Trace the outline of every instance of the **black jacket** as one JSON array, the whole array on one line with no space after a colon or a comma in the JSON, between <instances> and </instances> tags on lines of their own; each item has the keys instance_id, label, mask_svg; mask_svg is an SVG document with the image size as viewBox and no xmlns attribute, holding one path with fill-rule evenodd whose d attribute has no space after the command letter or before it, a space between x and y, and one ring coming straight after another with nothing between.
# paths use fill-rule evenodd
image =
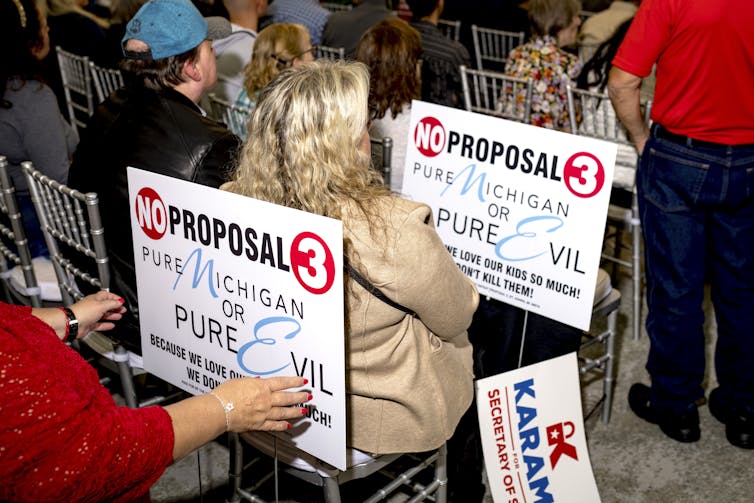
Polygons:
<instances>
[{"instance_id":1,"label":"black jacket","mask_svg":"<svg viewBox=\"0 0 754 503\"><path fill-rule=\"evenodd\" d=\"M141 354L133 247L130 225L131 212L129 206L126 168L130 166L212 187L218 187L229 179L240 144L240 140L221 124L203 116L199 108L189 99L177 91L169 90L157 92L139 87L134 89L120 89L99 106L83 133L69 172L69 186L81 192L98 192L111 271L111 290L125 298L128 315L118 323L112 334L121 340L127 348Z\"/></svg>"}]
</instances>

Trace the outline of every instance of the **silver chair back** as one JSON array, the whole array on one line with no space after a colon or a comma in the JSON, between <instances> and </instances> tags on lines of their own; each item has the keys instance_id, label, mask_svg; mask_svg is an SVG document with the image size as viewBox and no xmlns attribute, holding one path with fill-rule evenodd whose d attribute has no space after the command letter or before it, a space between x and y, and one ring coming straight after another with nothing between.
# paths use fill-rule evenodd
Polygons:
<instances>
[{"instance_id":1,"label":"silver chair back","mask_svg":"<svg viewBox=\"0 0 754 503\"><path fill-rule=\"evenodd\" d=\"M351 4L344 4L332 2L320 2L320 5L332 13L351 10L354 6Z\"/></svg>"},{"instance_id":2,"label":"silver chair back","mask_svg":"<svg viewBox=\"0 0 754 503\"><path fill-rule=\"evenodd\" d=\"M458 41L460 40L461 22L460 20L451 20L439 19L437 27L442 32L444 36L451 40Z\"/></svg>"},{"instance_id":3,"label":"silver chair back","mask_svg":"<svg viewBox=\"0 0 754 503\"><path fill-rule=\"evenodd\" d=\"M243 140L247 138L248 133L247 128L252 109L229 103L219 98L212 92L208 97L212 110L212 114L216 120L224 122L231 131Z\"/></svg>"},{"instance_id":4,"label":"silver chair back","mask_svg":"<svg viewBox=\"0 0 754 503\"><path fill-rule=\"evenodd\" d=\"M382 174L385 184L389 187L391 183L392 167L392 157L393 141L390 137L378 138L370 138L372 153L372 161L375 166L379 168Z\"/></svg>"},{"instance_id":5,"label":"silver chair back","mask_svg":"<svg viewBox=\"0 0 754 503\"><path fill-rule=\"evenodd\" d=\"M477 70L485 70L502 71L507 57L511 50L516 47L523 44L524 40L524 32L513 32L488 28L480 27L476 25L471 26Z\"/></svg>"},{"instance_id":6,"label":"silver chair back","mask_svg":"<svg viewBox=\"0 0 754 503\"><path fill-rule=\"evenodd\" d=\"M96 193L82 193L47 177L35 169L31 162L23 162L22 166L58 280L64 303L70 304L84 296L78 280L101 290L109 290L110 275L104 237L104 231L100 215L98 197ZM83 263L69 257L75 253L82 259L89 259L94 265L92 272L80 269L77 265Z\"/></svg>"},{"instance_id":7,"label":"silver chair back","mask_svg":"<svg viewBox=\"0 0 754 503\"><path fill-rule=\"evenodd\" d=\"M35 307L42 307L41 294L33 267L32 259L27 240L21 213L16 199L14 186L8 172L8 164L5 156L0 156L0 220L0 282L9 303L13 303L17 300ZM25 292L18 292L10 282L11 269L16 266L20 266L22 271L25 284Z\"/></svg>"},{"instance_id":8,"label":"silver chair back","mask_svg":"<svg viewBox=\"0 0 754 503\"><path fill-rule=\"evenodd\" d=\"M495 72L471 69L461 65L460 69L463 89L465 110L490 115L528 124L530 119L533 84L532 80L514 77Z\"/></svg>"},{"instance_id":9,"label":"silver chair back","mask_svg":"<svg viewBox=\"0 0 754 503\"><path fill-rule=\"evenodd\" d=\"M79 56L64 50L56 45L56 51L69 119L73 128L78 132L79 128L85 128L88 118L93 114L94 106L91 78L89 67L89 59L83 56Z\"/></svg>"},{"instance_id":10,"label":"silver chair back","mask_svg":"<svg viewBox=\"0 0 754 503\"><path fill-rule=\"evenodd\" d=\"M116 90L124 85L122 73L117 69L104 68L97 65L90 61L89 64L90 71L96 94L97 103L101 103L111 94Z\"/></svg>"},{"instance_id":11,"label":"silver chair back","mask_svg":"<svg viewBox=\"0 0 754 503\"><path fill-rule=\"evenodd\" d=\"M333 60L345 60L345 48L341 47L317 46L315 53L316 58L323 58Z\"/></svg>"},{"instance_id":12,"label":"silver chair back","mask_svg":"<svg viewBox=\"0 0 754 503\"><path fill-rule=\"evenodd\" d=\"M31 162L23 162L22 167L53 264L60 288L64 304L69 305L85 296L81 286L89 285L99 290L109 290L110 282L109 261L106 249L103 224L100 215L97 193L82 193L47 177L35 169ZM126 404L134 409L138 404L128 355L121 343L105 337L112 346L112 359L116 364ZM89 260L94 264L92 272L78 268Z\"/></svg>"}]
</instances>

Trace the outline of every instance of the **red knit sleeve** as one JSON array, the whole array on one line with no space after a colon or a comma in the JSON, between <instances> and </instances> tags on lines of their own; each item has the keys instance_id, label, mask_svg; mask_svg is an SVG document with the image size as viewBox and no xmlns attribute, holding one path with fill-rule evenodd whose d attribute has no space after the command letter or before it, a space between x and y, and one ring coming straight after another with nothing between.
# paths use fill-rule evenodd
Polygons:
<instances>
[{"instance_id":1,"label":"red knit sleeve","mask_svg":"<svg viewBox=\"0 0 754 503\"><path fill-rule=\"evenodd\" d=\"M62 344L50 328L25 310L0 304L0 481L0 500L23 501L130 501L146 493L172 460L174 438L171 420L167 412L159 407L132 409L117 406L105 388L99 384L97 373L74 351Z\"/></svg>"}]
</instances>

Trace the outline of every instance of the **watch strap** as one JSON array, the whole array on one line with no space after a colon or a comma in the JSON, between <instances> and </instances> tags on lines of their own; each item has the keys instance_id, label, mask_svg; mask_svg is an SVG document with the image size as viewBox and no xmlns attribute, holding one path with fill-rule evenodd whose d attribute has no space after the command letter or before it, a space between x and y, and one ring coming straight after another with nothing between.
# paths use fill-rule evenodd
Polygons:
<instances>
[{"instance_id":1,"label":"watch strap","mask_svg":"<svg viewBox=\"0 0 754 503\"><path fill-rule=\"evenodd\" d=\"M67 333L66 340L76 340L78 333L78 329L79 323L74 313L70 308L66 307L61 308L67 316Z\"/></svg>"}]
</instances>

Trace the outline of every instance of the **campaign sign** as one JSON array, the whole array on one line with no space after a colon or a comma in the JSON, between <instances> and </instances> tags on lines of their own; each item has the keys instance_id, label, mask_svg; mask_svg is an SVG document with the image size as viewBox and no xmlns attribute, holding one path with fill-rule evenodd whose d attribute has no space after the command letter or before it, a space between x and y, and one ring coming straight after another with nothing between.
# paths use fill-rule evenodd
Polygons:
<instances>
[{"instance_id":1,"label":"campaign sign","mask_svg":"<svg viewBox=\"0 0 754 503\"><path fill-rule=\"evenodd\" d=\"M306 376L315 399L307 405L308 415L284 433L295 446L341 469L345 469L345 372L342 225L339 221L129 167L128 178L144 365L146 370L193 394L205 393L226 380L237 377Z\"/></svg>"},{"instance_id":2,"label":"campaign sign","mask_svg":"<svg viewBox=\"0 0 754 503\"><path fill-rule=\"evenodd\" d=\"M477 381L477 406L485 464L491 492L495 503L532 502L570 502L587 503L600 501L589 458L583 424L576 352Z\"/></svg>"},{"instance_id":3,"label":"campaign sign","mask_svg":"<svg viewBox=\"0 0 754 503\"><path fill-rule=\"evenodd\" d=\"M433 209L437 230L458 265L477 285L482 294L585 330L589 325L617 148L614 144L478 114L417 101L413 103L402 190L406 196L429 204Z\"/></svg>"}]
</instances>

